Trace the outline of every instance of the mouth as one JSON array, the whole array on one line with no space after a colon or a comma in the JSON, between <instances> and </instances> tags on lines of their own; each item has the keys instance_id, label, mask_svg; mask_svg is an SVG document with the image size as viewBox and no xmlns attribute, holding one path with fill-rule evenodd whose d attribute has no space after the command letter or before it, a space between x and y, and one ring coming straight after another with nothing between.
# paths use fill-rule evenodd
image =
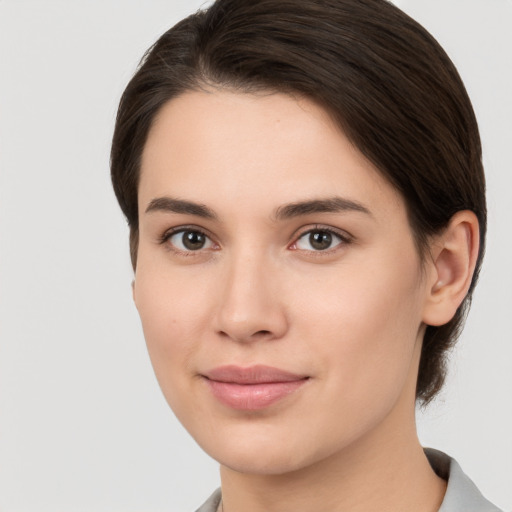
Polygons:
<instances>
[{"instance_id":1,"label":"mouth","mask_svg":"<svg viewBox=\"0 0 512 512\"><path fill-rule=\"evenodd\" d=\"M233 409L251 411L263 409L283 399L298 390L308 381L310 377L292 373L273 367L258 365L245 368L232 365L215 368L203 375L214 397L223 404Z\"/></svg>"}]
</instances>

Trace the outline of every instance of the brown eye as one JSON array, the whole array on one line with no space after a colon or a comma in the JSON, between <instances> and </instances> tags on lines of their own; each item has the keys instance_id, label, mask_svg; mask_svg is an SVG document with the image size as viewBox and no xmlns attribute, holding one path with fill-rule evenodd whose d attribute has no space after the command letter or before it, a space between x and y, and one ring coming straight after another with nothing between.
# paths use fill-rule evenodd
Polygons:
<instances>
[{"instance_id":1,"label":"brown eye","mask_svg":"<svg viewBox=\"0 0 512 512\"><path fill-rule=\"evenodd\" d=\"M295 247L298 249L310 251L323 251L331 249L339 245L344 242L343 238L339 235L328 230L320 229L314 229L316 230L311 230L303 234L296 242Z\"/></svg>"},{"instance_id":2,"label":"brown eye","mask_svg":"<svg viewBox=\"0 0 512 512\"><path fill-rule=\"evenodd\" d=\"M199 251L199 250L211 248L213 245L212 241L202 232L195 230L182 230L174 233L168 240L174 247L181 251L187 252L188 251Z\"/></svg>"},{"instance_id":3,"label":"brown eye","mask_svg":"<svg viewBox=\"0 0 512 512\"><path fill-rule=\"evenodd\" d=\"M312 247L317 250L325 250L331 247L332 241L332 237L331 233L319 231L309 233L309 242Z\"/></svg>"}]
</instances>

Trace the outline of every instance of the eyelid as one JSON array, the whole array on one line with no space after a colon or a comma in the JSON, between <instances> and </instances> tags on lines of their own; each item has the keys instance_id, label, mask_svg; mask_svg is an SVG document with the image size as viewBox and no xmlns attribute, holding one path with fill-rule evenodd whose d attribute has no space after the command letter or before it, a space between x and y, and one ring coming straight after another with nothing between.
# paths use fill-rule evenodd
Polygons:
<instances>
[{"instance_id":1,"label":"eyelid","mask_svg":"<svg viewBox=\"0 0 512 512\"><path fill-rule=\"evenodd\" d=\"M308 251L318 253L328 253L336 250L338 246L348 244L354 242L354 237L346 231L328 225L318 224L312 224L314 225L304 226L297 230L292 236L292 242L288 245L288 249L291 249L301 237L313 231L324 231L332 234L340 238L342 242L331 249L327 249L323 251ZM204 235L211 241L214 246L213 250L220 250L220 244L216 241L214 236L206 229L197 225L182 225L173 227L166 230L159 236L157 242L162 245L166 245L170 238L176 234L181 232L192 231L196 231ZM202 249L195 251L183 251L175 247L168 243L168 249L180 254L188 254L192 255L206 252ZM213 248L205 249L211 251ZM294 248L293 250L302 250Z\"/></svg>"},{"instance_id":2,"label":"eyelid","mask_svg":"<svg viewBox=\"0 0 512 512\"><path fill-rule=\"evenodd\" d=\"M214 237L210 234L208 230L196 225L180 225L167 229L159 236L157 240L160 245L166 245L169 250L182 255L195 255L206 252L204 251L218 250L219 246ZM188 231L192 231L200 233L209 239L214 246L213 248L201 249L194 251L185 251L181 250L169 243L170 238L179 233L186 232Z\"/></svg>"},{"instance_id":3,"label":"eyelid","mask_svg":"<svg viewBox=\"0 0 512 512\"><path fill-rule=\"evenodd\" d=\"M339 245L344 245L352 243L354 239L353 235L344 230L339 229L328 225L316 224L308 226L302 227L294 233L293 237L293 241L289 244L288 248L290 249L297 244L298 240L309 233L316 231L322 231L330 233L340 238L342 242L341 244L337 244L335 247L321 251L307 251L313 253L328 253L336 250ZM294 250L300 250L305 251L307 250L295 248Z\"/></svg>"}]
</instances>

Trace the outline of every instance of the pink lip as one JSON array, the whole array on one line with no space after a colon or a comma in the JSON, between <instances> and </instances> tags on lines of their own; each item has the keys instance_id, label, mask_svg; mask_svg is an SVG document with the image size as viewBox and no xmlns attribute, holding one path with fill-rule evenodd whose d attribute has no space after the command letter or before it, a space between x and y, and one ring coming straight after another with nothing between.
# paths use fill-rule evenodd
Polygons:
<instances>
[{"instance_id":1,"label":"pink lip","mask_svg":"<svg viewBox=\"0 0 512 512\"><path fill-rule=\"evenodd\" d=\"M221 403L235 409L244 410L256 410L265 408L289 395L298 389L308 380L307 376L295 374L275 368L261 365L257 365L246 368L230 365L216 368L203 375L213 394Z\"/></svg>"}]
</instances>

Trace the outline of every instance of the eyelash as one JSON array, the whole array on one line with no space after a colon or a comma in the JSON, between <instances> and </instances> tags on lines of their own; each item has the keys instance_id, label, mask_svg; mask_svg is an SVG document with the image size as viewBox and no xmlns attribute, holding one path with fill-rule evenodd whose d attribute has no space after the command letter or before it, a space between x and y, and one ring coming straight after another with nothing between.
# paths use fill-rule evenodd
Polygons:
<instances>
[{"instance_id":1,"label":"eyelash","mask_svg":"<svg viewBox=\"0 0 512 512\"><path fill-rule=\"evenodd\" d=\"M287 247L291 248L297 245L302 238L315 232L323 233L327 233L336 237L341 241L333 247L321 250L309 250L305 249L303 250L316 255L329 254L336 251L341 246L347 245L353 242L353 237L346 232L340 231L327 226L320 225L316 225L300 232L294 239L295 241ZM298 248L294 248L291 250L302 250Z\"/></svg>"},{"instance_id":2,"label":"eyelash","mask_svg":"<svg viewBox=\"0 0 512 512\"><path fill-rule=\"evenodd\" d=\"M202 229L196 226L180 226L166 231L159 239L159 243L166 246L167 249L180 255L185 256L197 256L204 251L200 249L195 251L193 250L183 250L178 248L173 244L170 243L170 240L174 235L188 233L196 233L203 236L216 246L218 245L213 240L211 236Z\"/></svg>"},{"instance_id":3,"label":"eyelash","mask_svg":"<svg viewBox=\"0 0 512 512\"><path fill-rule=\"evenodd\" d=\"M321 250L315 250L301 249L304 251L317 255L328 254L336 251L339 246L347 245L353 242L353 238L350 234L322 225L315 225L298 233L294 237L294 241L286 247L291 250L302 250L295 247L302 238L315 232L326 233L338 238L341 241L333 247ZM159 239L159 243L166 246L170 250L180 255L189 256L196 256L203 253L204 249L192 250L183 250L178 248L173 244L169 243L170 239L175 235L182 233L196 233L205 237L216 247L212 250L216 250L219 246L215 243L210 235L201 228L194 226L180 226L166 231Z\"/></svg>"}]
</instances>

